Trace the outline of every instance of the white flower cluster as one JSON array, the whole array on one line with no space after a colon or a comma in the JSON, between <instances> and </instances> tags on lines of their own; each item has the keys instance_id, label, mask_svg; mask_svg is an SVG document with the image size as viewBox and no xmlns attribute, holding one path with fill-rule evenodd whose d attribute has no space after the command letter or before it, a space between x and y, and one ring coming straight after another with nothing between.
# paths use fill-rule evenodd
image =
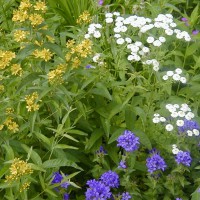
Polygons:
<instances>
[{"instance_id":1,"label":"white flower cluster","mask_svg":"<svg viewBox=\"0 0 200 200\"><path fill-rule=\"evenodd\" d=\"M184 126L184 119L189 120L190 120L194 118L194 113L191 112L191 110L187 104L181 104L181 106L177 104L168 104L167 103L166 108L170 113L170 117L173 119L175 119L174 122L177 127L181 127ZM174 130L174 126L173 123L170 123L166 119L165 117L161 116L159 115L161 114L156 113L154 116L152 120L154 124L155 123L166 122L165 129L170 132ZM196 129L195 128L192 132L192 134L197 135L195 136L199 135L199 131ZM191 134L189 129L187 132L188 136L191 136ZM173 120L171 120L172 122L174 121Z\"/></svg>"},{"instance_id":2,"label":"white flower cluster","mask_svg":"<svg viewBox=\"0 0 200 200\"><path fill-rule=\"evenodd\" d=\"M176 155L177 154L178 154L180 150L178 149L176 144L173 144L172 147L172 153Z\"/></svg>"},{"instance_id":3,"label":"white flower cluster","mask_svg":"<svg viewBox=\"0 0 200 200\"><path fill-rule=\"evenodd\" d=\"M154 71L158 71L159 69L159 62L155 59L150 59L152 60L147 60L142 63L148 65L153 65L153 69Z\"/></svg>"},{"instance_id":4,"label":"white flower cluster","mask_svg":"<svg viewBox=\"0 0 200 200\"><path fill-rule=\"evenodd\" d=\"M180 76L181 73L182 75L182 69L178 68L174 71L167 71L167 73L162 77L164 81L165 80L169 80L167 79L171 78L175 81L179 81L184 84L188 81L187 80L185 77Z\"/></svg>"},{"instance_id":5,"label":"white flower cluster","mask_svg":"<svg viewBox=\"0 0 200 200\"><path fill-rule=\"evenodd\" d=\"M88 28L88 32L86 33L84 37L86 38L84 39L88 39L92 36L96 38L100 38L101 36L100 28L101 29L102 29L102 25L101 24L97 24L91 23L93 24L90 24Z\"/></svg>"},{"instance_id":6,"label":"white flower cluster","mask_svg":"<svg viewBox=\"0 0 200 200\"><path fill-rule=\"evenodd\" d=\"M148 42L146 43L153 44L153 46L158 47L162 45L162 43L165 43L166 42L166 38L161 36L162 37L160 37L157 39L156 40L153 36L149 36L146 41Z\"/></svg>"},{"instance_id":7,"label":"white flower cluster","mask_svg":"<svg viewBox=\"0 0 200 200\"><path fill-rule=\"evenodd\" d=\"M103 62L101 58L100 59L101 55L100 53L97 53L93 56L92 60L93 58L93 62L97 63L99 65L103 65Z\"/></svg>"}]
</instances>

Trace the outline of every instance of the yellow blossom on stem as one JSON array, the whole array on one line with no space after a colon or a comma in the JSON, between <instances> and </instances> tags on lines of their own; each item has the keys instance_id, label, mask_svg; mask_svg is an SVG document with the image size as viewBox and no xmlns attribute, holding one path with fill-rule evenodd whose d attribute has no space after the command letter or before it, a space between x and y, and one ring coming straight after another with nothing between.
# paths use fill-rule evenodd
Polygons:
<instances>
[{"instance_id":1,"label":"yellow blossom on stem","mask_svg":"<svg viewBox=\"0 0 200 200\"><path fill-rule=\"evenodd\" d=\"M53 53L51 53L49 49L44 48L43 50L39 50L37 49L32 53L36 58L40 58L46 61L46 62L50 60L53 55Z\"/></svg>"},{"instance_id":2,"label":"yellow blossom on stem","mask_svg":"<svg viewBox=\"0 0 200 200\"><path fill-rule=\"evenodd\" d=\"M21 0L19 7L19 10L25 10L29 9L32 5L29 0Z\"/></svg>"},{"instance_id":3,"label":"yellow blossom on stem","mask_svg":"<svg viewBox=\"0 0 200 200\"><path fill-rule=\"evenodd\" d=\"M79 67L81 63L80 59L77 57L76 57L72 59L72 67L75 68Z\"/></svg>"},{"instance_id":4,"label":"yellow blossom on stem","mask_svg":"<svg viewBox=\"0 0 200 200\"><path fill-rule=\"evenodd\" d=\"M29 16L29 20L31 21L31 25L34 27L40 25L44 20L44 19L40 14L34 13Z\"/></svg>"},{"instance_id":5,"label":"yellow blossom on stem","mask_svg":"<svg viewBox=\"0 0 200 200\"><path fill-rule=\"evenodd\" d=\"M1 130L5 127L4 126L2 123L0 126L0 130Z\"/></svg>"},{"instance_id":6,"label":"yellow blossom on stem","mask_svg":"<svg viewBox=\"0 0 200 200\"><path fill-rule=\"evenodd\" d=\"M49 72L48 75L48 80L50 84L61 84L63 83L63 79L64 69L65 69L64 65L60 64L61 65L58 65L56 69Z\"/></svg>"},{"instance_id":7,"label":"yellow blossom on stem","mask_svg":"<svg viewBox=\"0 0 200 200\"><path fill-rule=\"evenodd\" d=\"M27 162L19 159L20 158L15 158L9 169L10 173L10 175L8 175L4 178L6 178L5 182L13 182L19 179L23 176L28 175L32 173L33 173L33 171L30 166Z\"/></svg>"},{"instance_id":8,"label":"yellow blossom on stem","mask_svg":"<svg viewBox=\"0 0 200 200\"><path fill-rule=\"evenodd\" d=\"M17 75L21 76L23 71L20 65L21 64L13 64L11 67L11 71L12 75Z\"/></svg>"},{"instance_id":9,"label":"yellow blossom on stem","mask_svg":"<svg viewBox=\"0 0 200 200\"><path fill-rule=\"evenodd\" d=\"M25 38L26 40L27 33L28 35L27 31L20 30L16 30L14 33L14 39L16 42L20 42L24 40Z\"/></svg>"},{"instance_id":10,"label":"yellow blossom on stem","mask_svg":"<svg viewBox=\"0 0 200 200\"><path fill-rule=\"evenodd\" d=\"M26 107L28 111L28 112L35 111L39 110L39 105L35 102L38 98L38 93L36 92L33 93L29 95L27 95L26 94L25 99L27 105Z\"/></svg>"},{"instance_id":11,"label":"yellow blossom on stem","mask_svg":"<svg viewBox=\"0 0 200 200\"><path fill-rule=\"evenodd\" d=\"M19 126L16 122L12 121L13 122L10 122L8 126L7 125L8 130L13 131L11 132L15 133L19 131Z\"/></svg>"},{"instance_id":12,"label":"yellow blossom on stem","mask_svg":"<svg viewBox=\"0 0 200 200\"><path fill-rule=\"evenodd\" d=\"M20 188L20 193L25 190L27 190L30 186L30 182L25 182Z\"/></svg>"},{"instance_id":13,"label":"yellow blossom on stem","mask_svg":"<svg viewBox=\"0 0 200 200\"><path fill-rule=\"evenodd\" d=\"M5 67L9 65L11 60L16 57L15 53L10 51L4 51L0 50L0 69L4 69Z\"/></svg>"},{"instance_id":14,"label":"yellow blossom on stem","mask_svg":"<svg viewBox=\"0 0 200 200\"><path fill-rule=\"evenodd\" d=\"M14 10L13 13L12 21L17 22L15 21L23 22L29 18L28 13L26 10Z\"/></svg>"},{"instance_id":15,"label":"yellow blossom on stem","mask_svg":"<svg viewBox=\"0 0 200 200\"><path fill-rule=\"evenodd\" d=\"M87 23L91 22L91 17L89 12L88 11L84 11L78 18L76 22L77 22L77 24Z\"/></svg>"},{"instance_id":16,"label":"yellow blossom on stem","mask_svg":"<svg viewBox=\"0 0 200 200\"><path fill-rule=\"evenodd\" d=\"M14 110L13 108L6 108L6 114L11 114L15 111Z\"/></svg>"},{"instance_id":17,"label":"yellow blossom on stem","mask_svg":"<svg viewBox=\"0 0 200 200\"><path fill-rule=\"evenodd\" d=\"M46 4L45 3L45 2L38 1L40 2L36 2L35 6L34 4L34 8L37 12L38 11L46 12L47 8Z\"/></svg>"},{"instance_id":18,"label":"yellow blossom on stem","mask_svg":"<svg viewBox=\"0 0 200 200\"><path fill-rule=\"evenodd\" d=\"M4 85L0 84L0 92L3 92L5 88Z\"/></svg>"},{"instance_id":19,"label":"yellow blossom on stem","mask_svg":"<svg viewBox=\"0 0 200 200\"><path fill-rule=\"evenodd\" d=\"M69 49L73 47L75 43L75 40L71 39L73 40L68 40L66 44L67 48L69 48Z\"/></svg>"}]
</instances>

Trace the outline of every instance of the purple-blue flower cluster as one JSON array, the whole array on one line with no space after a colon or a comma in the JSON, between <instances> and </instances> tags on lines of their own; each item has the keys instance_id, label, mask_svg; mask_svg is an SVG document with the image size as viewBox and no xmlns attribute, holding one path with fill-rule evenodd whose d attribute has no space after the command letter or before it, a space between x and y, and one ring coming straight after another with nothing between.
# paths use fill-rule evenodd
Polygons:
<instances>
[{"instance_id":1,"label":"purple-blue flower cluster","mask_svg":"<svg viewBox=\"0 0 200 200\"><path fill-rule=\"evenodd\" d=\"M155 149L152 153L152 155L146 159L146 165L148 169L148 172L153 173L155 171L160 170L164 171L165 170L167 166L164 160L156 150Z\"/></svg>"},{"instance_id":2,"label":"purple-blue flower cluster","mask_svg":"<svg viewBox=\"0 0 200 200\"><path fill-rule=\"evenodd\" d=\"M100 146L99 150L96 151L96 154L102 155L107 154L107 152L104 148L103 146Z\"/></svg>"},{"instance_id":3,"label":"purple-blue flower cluster","mask_svg":"<svg viewBox=\"0 0 200 200\"><path fill-rule=\"evenodd\" d=\"M86 200L100 200L98 199L106 200L110 198L111 196L110 188L100 181L98 181L94 179L92 180L87 181L87 184L89 187L86 192L85 194L86 198Z\"/></svg>"},{"instance_id":4,"label":"purple-blue flower cluster","mask_svg":"<svg viewBox=\"0 0 200 200\"><path fill-rule=\"evenodd\" d=\"M192 159L190 155L190 152L179 151L177 155L176 154L175 159L178 164L182 164L186 166L190 166L192 161Z\"/></svg>"},{"instance_id":5,"label":"purple-blue flower cluster","mask_svg":"<svg viewBox=\"0 0 200 200\"><path fill-rule=\"evenodd\" d=\"M63 200L69 200L69 194L67 193L66 192L63 196Z\"/></svg>"},{"instance_id":6,"label":"purple-blue flower cluster","mask_svg":"<svg viewBox=\"0 0 200 200\"><path fill-rule=\"evenodd\" d=\"M126 162L122 160L121 160L119 164L118 168L126 169L127 167Z\"/></svg>"},{"instance_id":7,"label":"purple-blue flower cluster","mask_svg":"<svg viewBox=\"0 0 200 200\"><path fill-rule=\"evenodd\" d=\"M138 149L139 147L140 142L139 141L139 137L136 137L131 131L127 130L125 130L123 134L124 135L120 135L117 140L118 144L116 145L122 147L124 149L126 150L124 151L131 152L132 152Z\"/></svg>"},{"instance_id":8,"label":"purple-blue flower cluster","mask_svg":"<svg viewBox=\"0 0 200 200\"><path fill-rule=\"evenodd\" d=\"M131 199L131 195L127 192L123 192L122 195L121 200L127 200Z\"/></svg>"},{"instance_id":9,"label":"purple-blue flower cluster","mask_svg":"<svg viewBox=\"0 0 200 200\"><path fill-rule=\"evenodd\" d=\"M100 180L100 181L106 185L107 186L111 188L118 188L119 186L119 177L117 173L110 170L107 172L105 172L105 173L101 175Z\"/></svg>"},{"instance_id":10,"label":"purple-blue flower cluster","mask_svg":"<svg viewBox=\"0 0 200 200\"><path fill-rule=\"evenodd\" d=\"M58 172L55 172L53 175L53 179L51 183L53 184L60 183L62 184L59 185L63 188L67 189L70 184L68 182L64 182L62 183L61 183L62 181L64 177L62 176L63 175Z\"/></svg>"},{"instance_id":11,"label":"purple-blue flower cluster","mask_svg":"<svg viewBox=\"0 0 200 200\"><path fill-rule=\"evenodd\" d=\"M196 121L184 119L184 125L180 127L178 127L179 132L186 132L187 130L191 130L195 129L199 130L200 128L200 127Z\"/></svg>"}]
</instances>

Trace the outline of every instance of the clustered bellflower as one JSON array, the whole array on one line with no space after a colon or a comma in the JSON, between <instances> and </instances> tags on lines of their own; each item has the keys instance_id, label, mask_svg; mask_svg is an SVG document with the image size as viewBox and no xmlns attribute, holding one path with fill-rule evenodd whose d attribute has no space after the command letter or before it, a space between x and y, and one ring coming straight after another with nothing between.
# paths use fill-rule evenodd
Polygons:
<instances>
[{"instance_id":1,"label":"clustered bellflower","mask_svg":"<svg viewBox=\"0 0 200 200\"><path fill-rule=\"evenodd\" d=\"M179 151L177 155L176 154L175 159L178 164L182 164L189 167L191 165L192 159L190 155L190 152Z\"/></svg>"},{"instance_id":2,"label":"clustered bellflower","mask_svg":"<svg viewBox=\"0 0 200 200\"><path fill-rule=\"evenodd\" d=\"M109 171L104 173L104 174L101 175L100 179L102 183L103 183L107 186L111 188L118 188L119 186L119 177L117 173L110 170Z\"/></svg>"},{"instance_id":3,"label":"clustered bellflower","mask_svg":"<svg viewBox=\"0 0 200 200\"><path fill-rule=\"evenodd\" d=\"M64 177L62 176L63 175L58 172L55 172L53 175L53 179L51 183L53 184L60 183L61 183ZM65 182L60 185L63 189L64 188L67 189L70 184L67 182Z\"/></svg>"},{"instance_id":4,"label":"clustered bellflower","mask_svg":"<svg viewBox=\"0 0 200 200\"><path fill-rule=\"evenodd\" d=\"M158 152L154 149L152 152L152 154L150 158L149 156L146 160L146 165L148 169L148 172L152 173L158 170L162 170L163 171L165 170L167 166L164 160L160 155L159 152Z\"/></svg>"},{"instance_id":5,"label":"clustered bellflower","mask_svg":"<svg viewBox=\"0 0 200 200\"><path fill-rule=\"evenodd\" d=\"M200 128L200 127L196 121L192 120L190 120L184 119L184 125L179 127L178 128L179 132L184 132L188 130L192 130L195 129L199 130Z\"/></svg>"},{"instance_id":6,"label":"clustered bellflower","mask_svg":"<svg viewBox=\"0 0 200 200\"><path fill-rule=\"evenodd\" d=\"M119 164L118 168L126 169L127 167L126 162L122 160L121 160Z\"/></svg>"},{"instance_id":7,"label":"clustered bellflower","mask_svg":"<svg viewBox=\"0 0 200 200\"><path fill-rule=\"evenodd\" d=\"M92 180L87 181L87 184L89 187L86 192L85 194L86 198L86 200L92 200L90 199L96 200L103 199L101 200L106 200L110 198L111 196L110 188L100 181L98 181L94 179Z\"/></svg>"},{"instance_id":8,"label":"clustered bellflower","mask_svg":"<svg viewBox=\"0 0 200 200\"><path fill-rule=\"evenodd\" d=\"M139 147L140 142L139 141L139 137L137 137L130 131L129 130L125 130L123 134L118 137L117 142L118 142L117 146L119 146L123 148L124 149L126 150L124 151L131 152L132 152L138 149Z\"/></svg>"},{"instance_id":9,"label":"clustered bellflower","mask_svg":"<svg viewBox=\"0 0 200 200\"><path fill-rule=\"evenodd\" d=\"M123 192L122 195L121 200L127 200L131 199L131 195L127 192Z\"/></svg>"}]
</instances>

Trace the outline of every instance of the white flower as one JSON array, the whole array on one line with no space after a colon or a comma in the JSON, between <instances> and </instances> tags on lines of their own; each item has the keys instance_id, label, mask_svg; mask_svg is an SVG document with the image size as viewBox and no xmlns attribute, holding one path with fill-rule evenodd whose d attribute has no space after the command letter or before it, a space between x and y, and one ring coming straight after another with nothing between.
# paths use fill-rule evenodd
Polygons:
<instances>
[{"instance_id":1,"label":"white flower","mask_svg":"<svg viewBox=\"0 0 200 200\"><path fill-rule=\"evenodd\" d=\"M142 56L146 54L141 50L142 51L137 52L140 53L138 54ZM146 64L145 62L144 64Z\"/></svg>"},{"instance_id":2,"label":"white flower","mask_svg":"<svg viewBox=\"0 0 200 200\"><path fill-rule=\"evenodd\" d=\"M182 32L178 29L174 29L174 33L177 33L175 34L180 33Z\"/></svg>"},{"instance_id":3,"label":"white flower","mask_svg":"<svg viewBox=\"0 0 200 200\"><path fill-rule=\"evenodd\" d=\"M115 24L115 26L119 27L123 26L123 23L121 21L117 21Z\"/></svg>"},{"instance_id":4,"label":"white flower","mask_svg":"<svg viewBox=\"0 0 200 200\"><path fill-rule=\"evenodd\" d=\"M166 35L173 35L173 30L171 29L166 29L165 31Z\"/></svg>"},{"instance_id":5,"label":"white flower","mask_svg":"<svg viewBox=\"0 0 200 200\"><path fill-rule=\"evenodd\" d=\"M130 61L134 60L134 56L133 55L129 55L127 59Z\"/></svg>"},{"instance_id":6,"label":"white flower","mask_svg":"<svg viewBox=\"0 0 200 200\"><path fill-rule=\"evenodd\" d=\"M153 70L156 71L160 70L159 69L159 67L157 66L153 66Z\"/></svg>"},{"instance_id":7,"label":"white flower","mask_svg":"<svg viewBox=\"0 0 200 200\"><path fill-rule=\"evenodd\" d=\"M177 126L182 127L184 125L184 121L182 120L177 120L176 123Z\"/></svg>"},{"instance_id":8,"label":"white flower","mask_svg":"<svg viewBox=\"0 0 200 200\"><path fill-rule=\"evenodd\" d=\"M159 63L156 59L152 59L152 63L154 67L158 68L159 67Z\"/></svg>"},{"instance_id":9,"label":"white flower","mask_svg":"<svg viewBox=\"0 0 200 200\"><path fill-rule=\"evenodd\" d=\"M109 17L107 18L106 19L106 23L112 23L113 22L113 18Z\"/></svg>"},{"instance_id":10,"label":"white flower","mask_svg":"<svg viewBox=\"0 0 200 200\"><path fill-rule=\"evenodd\" d=\"M93 34L95 32L96 28L94 27L89 27L88 29L88 33L91 34Z\"/></svg>"},{"instance_id":11,"label":"white flower","mask_svg":"<svg viewBox=\"0 0 200 200\"><path fill-rule=\"evenodd\" d=\"M178 74L181 74L182 73L182 69L178 68L174 71Z\"/></svg>"},{"instance_id":12,"label":"white flower","mask_svg":"<svg viewBox=\"0 0 200 200\"><path fill-rule=\"evenodd\" d=\"M127 27L125 26L123 26L119 29L121 29L121 32L126 32L127 31Z\"/></svg>"},{"instance_id":13,"label":"white flower","mask_svg":"<svg viewBox=\"0 0 200 200\"><path fill-rule=\"evenodd\" d=\"M199 130L195 129L193 129L193 132L195 136L199 136Z\"/></svg>"},{"instance_id":14,"label":"white flower","mask_svg":"<svg viewBox=\"0 0 200 200\"><path fill-rule=\"evenodd\" d=\"M167 75L169 76L173 76L174 74L174 72L172 71L167 71Z\"/></svg>"},{"instance_id":15,"label":"white flower","mask_svg":"<svg viewBox=\"0 0 200 200\"><path fill-rule=\"evenodd\" d=\"M181 107L177 104L172 105L176 108L177 108Z\"/></svg>"},{"instance_id":16,"label":"white flower","mask_svg":"<svg viewBox=\"0 0 200 200\"><path fill-rule=\"evenodd\" d=\"M116 27L112 30L116 33L120 33L121 31L120 27Z\"/></svg>"},{"instance_id":17,"label":"white flower","mask_svg":"<svg viewBox=\"0 0 200 200\"><path fill-rule=\"evenodd\" d=\"M153 61L151 60L146 60L146 64L148 65L152 64Z\"/></svg>"},{"instance_id":18,"label":"white flower","mask_svg":"<svg viewBox=\"0 0 200 200\"><path fill-rule=\"evenodd\" d=\"M100 57L100 54L95 54L94 58L93 56L93 61L95 62L99 62L98 61Z\"/></svg>"},{"instance_id":19,"label":"white flower","mask_svg":"<svg viewBox=\"0 0 200 200\"><path fill-rule=\"evenodd\" d=\"M175 81L179 81L180 79L180 75L179 74L174 74L172 77Z\"/></svg>"},{"instance_id":20,"label":"white flower","mask_svg":"<svg viewBox=\"0 0 200 200\"><path fill-rule=\"evenodd\" d=\"M93 35L95 38L100 38L101 37L101 33L99 31L95 31Z\"/></svg>"},{"instance_id":21,"label":"white flower","mask_svg":"<svg viewBox=\"0 0 200 200\"><path fill-rule=\"evenodd\" d=\"M185 112L181 111L178 111L179 118L180 117L184 117L185 116Z\"/></svg>"},{"instance_id":22,"label":"white flower","mask_svg":"<svg viewBox=\"0 0 200 200\"><path fill-rule=\"evenodd\" d=\"M90 38L90 34L85 34L84 37L86 39Z\"/></svg>"},{"instance_id":23,"label":"white flower","mask_svg":"<svg viewBox=\"0 0 200 200\"><path fill-rule=\"evenodd\" d=\"M183 112L191 111L191 110L187 104L181 104L181 106L180 110L185 111Z\"/></svg>"},{"instance_id":24,"label":"white flower","mask_svg":"<svg viewBox=\"0 0 200 200\"><path fill-rule=\"evenodd\" d=\"M132 53L134 53L138 51L139 49L139 47L135 45L132 45L131 48Z\"/></svg>"},{"instance_id":25,"label":"white flower","mask_svg":"<svg viewBox=\"0 0 200 200\"><path fill-rule=\"evenodd\" d=\"M184 37L185 39L185 41L191 41L191 37L189 35Z\"/></svg>"},{"instance_id":26,"label":"white flower","mask_svg":"<svg viewBox=\"0 0 200 200\"><path fill-rule=\"evenodd\" d=\"M168 76L166 75L165 75L161 78L164 80L168 80Z\"/></svg>"},{"instance_id":27,"label":"white flower","mask_svg":"<svg viewBox=\"0 0 200 200\"><path fill-rule=\"evenodd\" d=\"M119 34L114 34L115 39L116 38L120 38L122 36Z\"/></svg>"},{"instance_id":28,"label":"white flower","mask_svg":"<svg viewBox=\"0 0 200 200\"><path fill-rule=\"evenodd\" d=\"M167 108L168 110L172 107L174 106L171 104L166 104L165 108L166 106L166 110Z\"/></svg>"},{"instance_id":29,"label":"white flower","mask_svg":"<svg viewBox=\"0 0 200 200\"><path fill-rule=\"evenodd\" d=\"M124 43L126 41L122 38L118 38L116 42L116 43L120 45Z\"/></svg>"},{"instance_id":30,"label":"white flower","mask_svg":"<svg viewBox=\"0 0 200 200\"><path fill-rule=\"evenodd\" d=\"M131 38L126 37L125 40L127 43L131 43L132 42Z\"/></svg>"},{"instance_id":31,"label":"white flower","mask_svg":"<svg viewBox=\"0 0 200 200\"><path fill-rule=\"evenodd\" d=\"M106 13L105 16L107 18L112 18L113 16L113 14L111 13Z\"/></svg>"},{"instance_id":32,"label":"white flower","mask_svg":"<svg viewBox=\"0 0 200 200\"><path fill-rule=\"evenodd\" d=\"M165 16L171 19L173 19L173 18L172 14L165 14Z\"/></svg>"},{"instance_id":33,"label":"white flower","mask_svg":"<svg viewBox=\"0 0 200 200\"><path fill-rule=\"evenodd\" d=\"M152 121L154 122L152 123L159 123L160 122L160 118L158 117L154 117Z\"/></svg>"},{"instance_id":34,"label":"white flower","mask_svg":"<svg viewBox=\"0 0 200 200\"><path fill-rule=\"evenodd\" d=\"M184 77L181 77L180 80L184 85L187 81L188 80Z\"/></svg>"},{"instance_id":35,"label":"white flower","mask_svg":"<svg viewBox=\"0 0 200 200\"><path fill-rule=\"evenodd\" d=\"M177 146L178 145L174 144L173 143L172 148L177 148Z\"/></svg>"},{"instance_id":36,"label":"white flower","mask_svg":"<svg viewBox=\"0 0 200 200\"><path fill-rule=\"evenodd\" d=\"M167 40L166 39L165 37L159 37L159 41L163 43Z\"/></svg>"},{"instance_id":37,"label":"white flower","mask_svg":"<svg viewBox=\"0 0 200 200\"><path fill-rule=\"evenodd\" d=\"M115 21L117 22L120 21L124 21L124 18L120 16L118 16Z\"/></svg>"},{"instance_id":38,"label":"white flower","mask_svg":"<svg viewBox=\"0 0 200 200\"><path fill-rule=\"evenodd\" d=\"M138 41L137 40L134 44L139 47L142 46L142 42Z\"/></svg>"},{"instance_id":39,"label":"white flower","mask_svg":"<svg viewBox=\"0 0 200 200\"><path fill-rule=\"evenodd\" d=\"M143 47L142 50L143 52L148 53L150 51L148 47Z\"/></svg>"},{"instance_id":40,"label":"white flower","mask_svg":"<svg viewBox=\"0 0 200 200\"><path fill-rule=\"evenodd\" d=\"M156 114L155 112L154 117L159 117L161 115L157 113Z\"/></svg>"},{"instance_id":41,"label":"white flower","mask_svg":"<svg viewBox=\"0 0 200 200\"><path fill-rule=\"evenodd\" d=\"M193 114L195 113L189 112L185 115L192 119L192 117L193 119L195 115Z\"/></svg>"},{"instance_id":42,"label":"white flower","mask_svg":"<svg viewBox=\"0 0 200 200\"><path fill-rule=\"evenodd\" d=\"M113 15L118 16L120 16L120 13L118 12L113 12Z\"/></svg>"},{"instance_id":43,"label":"white flower","mask_svg":"<svg viewBox=\"0 0 200 200\"><path fill-rule=\"evenodd\" d=\"M188 136L192 136L193 134L194 133L190 130L187 131Z\"/></svg>"},{"instance_id":44,"label":"white flower","mask_svg":"<svg viewBox=\"0 0 200 200\"><path fill-rule=\"evenodd\" d=\"M168 131L172 131L173 129L173 125L171 124L167 124L165 127L166 130Z\"/></svg>"},{"instance_id":45,"label":"white flower","mask_svg":"<svg viewBox=\"0 0 200 200\"><path fill-rule=\"evenodd\" d=\"M174 113L172 112L176 112L176 108L172 105L169 109L168 107L169 112ZM174 115L175 117L175 114Z\"/></svg>"},{"instance_id":46,"label":"white flower","mask_svg":"<svg viewBox=\"0 0 200 200\"><path fill-rule=\"evenodd\" d=\"M162 44L159 40L155 40L153 43L153 45L158 47L162 45Z\"/></svg>"},{"instance_id":47,"label":"white flower","mask_svg":"<svg viewBox=\"0 0 200 200\"><path fill-rule=\"evenodd\" d=\"M177 40L178 39L181 39L185 36L181 33L183 32L178 32L176 35Z\"/></svg>"},{"instance_id":48,"label":"white flower","mask_svg":"<svg viewBox=\"0 0 200 200\"><path fill-rule=\"evenodd\" d=\"M180 150L177 148L173 148L172 151L172 153L176 155L177 154L178 154Z\"/></svg>"},{"instance_id":49,"label":"white flower","mask_svg":"<svg viewBox=\"0 0 200 200\"><path fill-rule=\"evenodd\" d=\"M135 55L134 60L136 61L140 61L141 59L142 58L138 55Z\"/></svg>"},{"instance_id":50,"label":"white flower","mask_svg":"<svg viewBox=\"0 0 200 200\"><path fill-rule=\"evenodd\" d=\"M101 29L102 27L102 25L100 24L95 24L96 28Z\"/></svg>"},{"instance_id":51,"label":"white flower","mask_svg":"<svg viewBox=\"0 0 200 200\"><path fill-rule=\"evenodd\" d=\"M175 118L178 117L178 113L174 111L171 113L171 117Z\"/></svg>"},{"instance_id":52,"label":"white flower","mask_svg":"<svg viewBox=\"0 0 200 200\"><path fill-rule=\"evenodd\" d=\"M176 23L172 22L171 24L170 22L170 26L173 28L177 26Z\"/></svg>"},{"instance_id":53,"label":"white flower","mask_svg":"<svg viewBox=\"0 0 200 200\"><path fill-rule=\"evenodd\" d=\"M165 122L166 120L164 117L160 117L160 120L161 122Z\"/></svg>"},{"instance_id":54,"label":"white flower","mask_svg":"<svg viewBox=\"0 0 200 200\"><path fill-rule=\"evenodd\" d=\"M147 43L153 43L154 41L154 37L149 36L147 39Z\"/></svg>"}]
</instances>

